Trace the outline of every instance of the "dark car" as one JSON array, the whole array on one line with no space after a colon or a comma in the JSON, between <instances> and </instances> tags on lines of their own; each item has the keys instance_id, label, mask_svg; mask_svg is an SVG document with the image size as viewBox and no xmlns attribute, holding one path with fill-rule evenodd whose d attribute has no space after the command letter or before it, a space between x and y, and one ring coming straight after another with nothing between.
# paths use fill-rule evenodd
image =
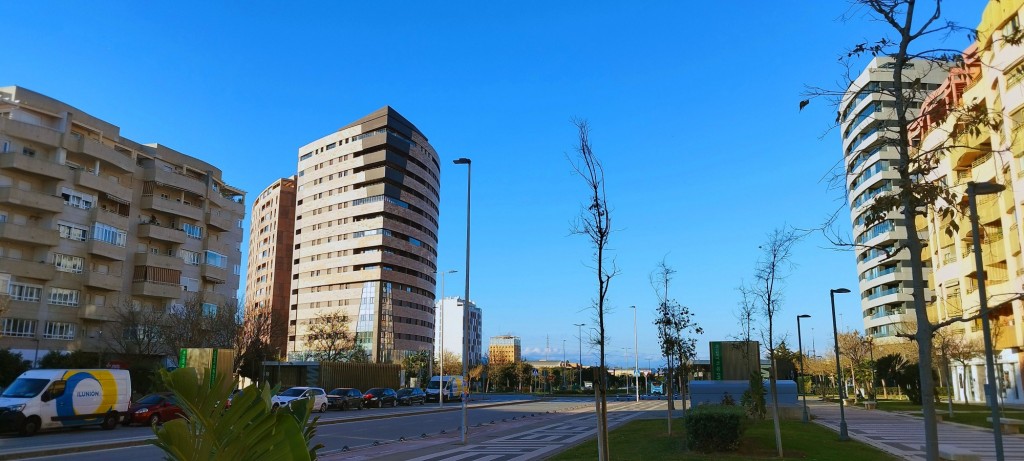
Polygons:
<instances>
[{"instance_id":1,"label":"dark car","mask_svg":"<svg viewBox=\"0 0 1024 461\"><path fill-rule=\"evenodd\" d=\"M337 388L330 391L327 396L330 408L345 410L355 408L361 410L364 408L364 403L363 394L359 389L351 388Z\"/></svg>"},{"instance_id":2,"label":"dark car","mask_svg":"<svg viewBox=\"0 0 1024 461\"><path fill-rule=\"evenodd\" d=\"M169 393L155 393L144 396L130 405L122 422L124 425L139 424L156 425L171 420L183 417L183 412L174 400L173 394Z\"/></svg>"},{"instance_id":3,"label":"dark car","mask_svg":"<svg viewBox=\"0 0 1024 461\"><path fill-rule=\"evenodd\" d=\"M395 391L390 388L373 388L365 392L363 398L364 402L364 406L380 408L386 406L397 407L397 396Z\"/></svg>"},{"instance_id":4,"label":"dark car","mask_svg":"<svg viewBox=\"0 0 1024 461\"><path fill-rule=\"evenodd\" d=\"M418 388L404 388L397 391L396 397L399 405L408 405L410 406L416 404L425 405L425 395L424 391Z\"/></svg>"}]
</instances>

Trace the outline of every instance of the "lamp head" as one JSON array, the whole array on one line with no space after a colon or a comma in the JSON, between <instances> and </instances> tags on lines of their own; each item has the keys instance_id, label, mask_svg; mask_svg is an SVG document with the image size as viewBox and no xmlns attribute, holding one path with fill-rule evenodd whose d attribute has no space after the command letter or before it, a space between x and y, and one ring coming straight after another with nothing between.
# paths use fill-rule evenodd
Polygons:
<instances>
[{"instance_id":1,"label":"lamp head","mask_svg":"<svg viewBox=\"0 0 1024 461\"><path fill-rule=\"evenodd\" d=\"M830 291L833 293L850 293L850 290L845 288L839 288L837 289L831 289Z\"/></svg>"},{"instance_id":2,"label":"lamp head","mask_svg":"<svg viewBox=\"0 0 1024 461\"><path fill-rule=\"evenodd\" d=\"M453 160L454 165L455 164L464 164L468 165L471 164L471 159L463 157L464 158L460 158Z\"/></svg>"},{"instance_id":3,"label":"lamp head","mask_svg":"<svg viewBox=\"0 0 1024 461\"><path fill-rule=\"evenodd\" d=\"M798 319L803 318L809 318L812 316L808 314L802 314L797 316Z\"/></svg>"},{"instance_id":4,"label":"lamp head","mask_svg":"<svg viewBox=\"0 0 1024 461\"><path fill-rule=\"evenodd\" d=\"M992 182L986 182L976 183L972 181L968 183L968 187L967 188L968 194L979 195L985 195L996 194L1006 189L1004 185Z\"/></svg>"}]
</instances>

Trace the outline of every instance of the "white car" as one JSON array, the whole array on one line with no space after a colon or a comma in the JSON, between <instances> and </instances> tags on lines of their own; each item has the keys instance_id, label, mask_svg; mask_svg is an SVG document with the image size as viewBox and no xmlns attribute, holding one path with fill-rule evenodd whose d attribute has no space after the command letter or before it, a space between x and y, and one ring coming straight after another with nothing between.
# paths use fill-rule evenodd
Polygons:
<instances>
[{"instance_id":1,"label":"white car","mask_svg":"<svg viewBox=\"0 0 1024 461\"><path fill-rule=\"evenodd\" d=\"M293 402L300 399L311 399L313 403L312 407L313 411L326 412L328 405L327 393L322 388L312 387L293 387L283 391L272 397L271 402L274 409L280 406L289 405Z\"/></svg>"}]
</instances>

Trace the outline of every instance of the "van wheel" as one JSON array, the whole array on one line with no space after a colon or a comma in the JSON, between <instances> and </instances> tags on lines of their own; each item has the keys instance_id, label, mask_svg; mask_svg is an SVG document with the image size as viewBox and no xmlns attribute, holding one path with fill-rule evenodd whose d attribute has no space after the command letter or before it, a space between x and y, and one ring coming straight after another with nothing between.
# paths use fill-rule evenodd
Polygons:
<instances>
[{"instance_id":1,"label":"van wheel","mask_svg":"<svg viewBox=\"0 0 1024 461\"><path fill-rule=\"evenodd\" d=\"M106 415L102 424L101 427L106 430L111 430L117 427L118 417L117 413L110 412Z\"/></svg>"},{"instance_id":2,"label":"van wheel","mask_svg":"<svg viewBox=\"0 0 1024 461\"><path fill-rule=\"evenodd\" d=\"M23 421L19 433L24 436L31 436L37 433L40 427L41 422L39 418L35 416L30 416Z\"/></svg>"}]
</instances>

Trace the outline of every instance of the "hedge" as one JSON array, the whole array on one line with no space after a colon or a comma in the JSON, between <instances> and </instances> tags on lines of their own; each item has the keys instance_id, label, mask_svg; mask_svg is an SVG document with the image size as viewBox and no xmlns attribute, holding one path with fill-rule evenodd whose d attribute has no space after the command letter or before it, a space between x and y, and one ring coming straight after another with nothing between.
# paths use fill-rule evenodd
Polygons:
<instances>
[{"instance_id":1,"label":"hedge","mask_svg":"<svg viewBox=\"0 0 1024 461\"><path fill-rule=\"evenodd\" d=\"M718 405L701 405L687 412L684 418L687 447L692 450L703 452L711 452L735 450L739 445L741 437L746 427L746 416L743 408L738 406Z\"/></svg>"}]
</instances>

